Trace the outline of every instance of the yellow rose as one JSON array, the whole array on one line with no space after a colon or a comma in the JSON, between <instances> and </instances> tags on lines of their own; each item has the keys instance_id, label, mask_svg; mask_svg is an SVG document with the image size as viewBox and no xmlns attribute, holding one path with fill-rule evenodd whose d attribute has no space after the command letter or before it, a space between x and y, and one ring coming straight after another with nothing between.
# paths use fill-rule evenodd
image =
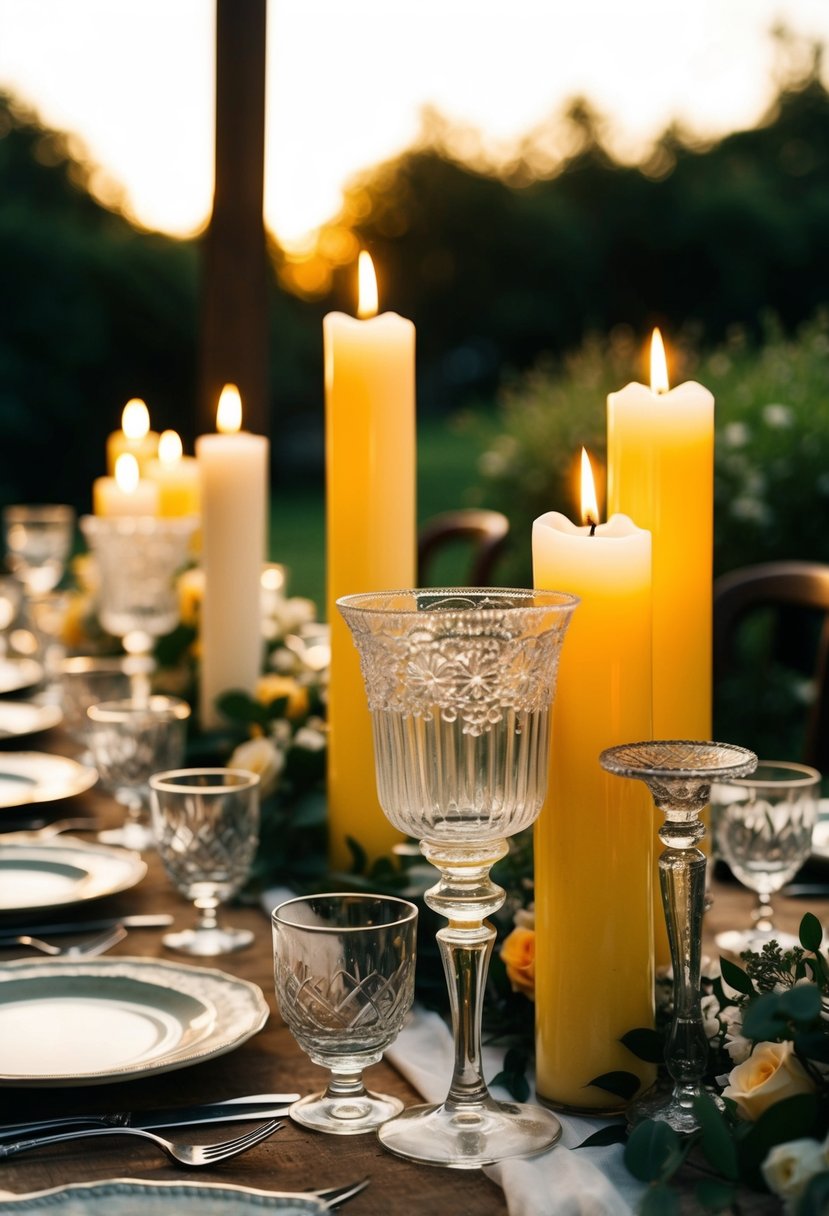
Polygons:
<instances>
[{"instance_id":1,"label":"yellow rose","mask_svg":"<svg viewBox=\"0 0 829 1216\"><path fill-rule=\"evenodd\" d=\"M523 927L516 927L503 942L500 951L512 989L521 992L530 999L534 999L535 983L535 930Z\"/></svg>"},{"instance_id":2,"label":"yellow rose","mask_svg":"<svg viewBox=\"0 0 829 1216\"><path fill-rule=\"evenodd\" d=\"M179 602L180 623L193 628L198 628L204 592L204 573L202 569L192 568L183 572L178 580L177 587Z\"/></svg>"},{"instance_id":3,"label":"yellow rose","mask_svg":"<svg viewBox=\"0 0 829 1216\"><path fill-rule=\"evenodd\" d=\"M739 1114L746 1120L755 1121L771 1106L777 1102L796 1095L814 1092L815 1086L800 1062L794 1054L792 1042L786 1041L778 1043L769 1042L758 1044L747 1060L733 1069L729 1075L727 1087L723 1091L723 1096L736 1102Z\"/></svg>"},{"instance_id":4,"label":"yellow rose","mask_svg":"<svg viewBox=\"0 0 829 1216\"><path fill-rule=\"evenodd\" d=\"M292 677L273 673L264 675L257 680L255 691L255 698L264 705L269 705L276 700L287 697L286 716L291 719L298 719L307 714L309 707L308 695L307 690Z\"/></svg>"}]
</instances>

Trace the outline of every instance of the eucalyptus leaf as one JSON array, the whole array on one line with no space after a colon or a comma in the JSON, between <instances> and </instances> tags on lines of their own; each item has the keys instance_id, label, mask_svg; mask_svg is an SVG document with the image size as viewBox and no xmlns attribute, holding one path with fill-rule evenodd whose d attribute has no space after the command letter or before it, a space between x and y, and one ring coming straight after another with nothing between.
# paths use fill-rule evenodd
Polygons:
<instances>
[{"instance_id":1,"label":"eucalyptus leaf","mask_svg":"<svg viewBox=\"0 0 829 1216\"><path fill-rule=\"evenodd\" d=\"M526 1076L521 1072L514 1072L504 1069L492 1078L491 1085L502 1085L515 1100L521 1102L526 1101L530 1093L530 1088Z\"/></svg>"},{"instance_id":2,"label":"eucalyptus leaf","mask_svg":"<svg viewBox=\"0 0 829 1216\"><path fill-rule=\"evenodd\" d=\"M599 1087L627 1101L635 1095L641 1084L640 1079L635 1074L620 1070L606 1073L596 1077L587 1083L587 1085Z\"/></svg>"},{"instance_id":3,"label":"eucalyptus leaf","mask_svg":"<svg viewBox=\"0 0 829 1216\"><path fill-rule=\"evenodd\" d=\"M788 1016L785 1005L782 1000L783 994L775 993L766 993L750 1003L743 1016L743 1035L757 1042L774 1041L785 1032Z\"/></svg>"},{"instance_id":4,"label":"eucalyptus leaf","mask_svg":"<svg viewBox=\"0 0 829 1216\"><path fill-rule=\"evenodd\" d=\"M635 1028L622 1036L621 1041L624 1046L640 1059L646 1062L660 1064L664 1062L665 1054L663 1037L651 1028Z\"/></svg>"},{"instance_id":5,"label":"eucalyptus leaf","mask_svg":"<svg viewBox=\"0 0 829 1216\"><path fill-rule=\"evenodd\" d=\"M813 913L807 912L802 918L799 928L799 936L802 947L817 954L822 942L822 927L820 921Z\"/></svg>"},{"instance_id":6,"label":"eucalyptus leaf","mask_svg":"<svg viewBox=\"0 0 829 1216\"><path fill-rule=\"evenodd\" d=\"M640 1181L647 1182L665 1181L680 1167L685 1155L679 1135L665 1122L646 1119L636 1125L630 1134L625 1150L624 1159L629 1172Z\"/></svg>"},{"instance_id":7,"label":"eucalyptus leaf","mask_svg":"<svg viewBox=\"0 0 829 1216\"><path fill-rule=\"evenodd\" d=\"M694 1100L693 1108L699 1122L701 1133L701 1148L704 1155L713 1168L728 1180L735 1181L739 1176L737 1150L731 1135L730 1127L720 1110L708 1094L701 1094Z\"/></svg>"},{"instance_id":8,"label":"eucalyptus leaf","mask_svg":"<svg viewBox=\"0 0 829 1216\"><path fill-rule=\"evenodd\" d=\"M607 1126L596 1131L575 1147L579 1149L591 1147L601 1147L626 1142L627 1134L624 1124L616 1123Z\"/></svg>"},{"instance_id":9,"label":"eucalyptus leaf","mask_svg":"<svg viewBox=\"0 0 829 1216\"><path fill-rule=\"evenodd\" d=\"M792 1020L799 1022L811 1022L820 1016L821 1006L820 992L816 985L810 983L791 988L780 995L780 1005Z\"/></svg>"},{"instance_id":10,"label":"eucalyptus leaf","mask_svg":"<svg viewBox=\"0 0 829 1216\"><path fill-rule=\"evenodd\" d=\"M696 1184L695 1195L701 1208L708 1212L720 1212L732 1210L736 1192L735 1188L732 1184L715 1179L705 1179Z\"/></svg>"},{"instance_id":11,"label":"eucalyptus leaf","mask_svg":"<svg viewBox=\"0 0 829 1216\"><path fill-rule=\"evenodd\" d=\"M676 1191L664 1185L660 1184L650 1188L646 1193L639 1210L641 1216L678 1216L681 1210L679 1196Z\"/></svg>"},{"instance_id":12,"label":"eucalyptus leaf","mask_svg":"<svg viewBox=\"0 0 829 1216\"><path fill-rule=\"evenodd\" d=\"M829 1208L829 1171L823 1171L809 1180L795 1208L795 1216L825 1216Z\"/></svg>"},{"instance_id":13,"label":"eucalyptus leaf","mask_svg":"<svg viewBox=\"0 0 829 1216\"><path fill-rule=\"evenodd\" d=\"M754 985L745 971L727 958L721 957L720 962L722 978L731 988L745 995L751 996L755 995Z\"/></svg>"},{"instance_id":14,"label":"eucalyptus leaf","mask_svg":"<svg viewBox=\"0 0 829 1216\"><path fill-rule=\"evenodd\" d=\"M813 1137L818 1115L818 1100L814 1094L801 1094L775 1103L765 1111L738 1143L741 1178L751 1186L762 1189L763 1183L760 1167L771 1148L778 1144L796 1139Z\"/></svg>"}]
</instances>

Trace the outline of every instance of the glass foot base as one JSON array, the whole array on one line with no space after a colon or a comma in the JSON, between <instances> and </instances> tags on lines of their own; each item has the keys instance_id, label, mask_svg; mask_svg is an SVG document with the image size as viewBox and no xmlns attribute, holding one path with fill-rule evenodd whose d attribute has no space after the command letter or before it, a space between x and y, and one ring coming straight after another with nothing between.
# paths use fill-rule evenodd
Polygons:
<instances>
[{"instance_id":1,"label":"glass foot base","mask_svg":"<svg viewBox=\"0 0 829 1216\"><path fill-rule=\"evenodd\" d=\"M767 943L773 940L777 941L782 950L788 950L800 945L799 939L793 935L776 929L768 930L748 929L743 931L731 930L716 935L715 942L720 949L736 956L746 951L760 952Z\"/></svg>"},{"instance_id":2,"label":"glass foot base","mask_svg":"<svg viewBox=\"0 0 829 1216\"><path fill-rule=\"evenodd\" d=\"M197 929L193 928L165 934L162 938L163 944L169 948L184 953L197 956L215 956L233 952L250 945L254 938L253 931L218 927L214 929Z\"/></svg>"},{"instance_id":3,"label":"glass foot base","mask_svg":"<svg viewBox=\"0 0 829 1216\"><path fill-rule=\"evenodd\" d=\"M549 1112L531 1104L493 1102L468 1109L450 1109L443 1105L414 1106L378 1129L378 1138L386 1149L399 1156L425 1164L472 1169L513 1157L525 1157L542 1153L554 1145L561 1136L561 1126L557 1118Z\"/></svg>"},{"instance_id":4,"label":"glass foot base","mask_svg":"<svg viewBox=\"0 0 829 1216\"><path fill-rule=\"evenodd\" d=\"M676 1133L689 1134L698 1130L700 1125L696 1116L689 1106L679 1101L672 1090L661 1086L651 1089L629 1106L627 1112L627 1124L629 1128L646 1119L667 1123ZM706 1089L705 1093L721 1110L725 1110L725 1104L714 1091Z\"/></svg>"},{"instance_id":5,"label":"glass foot base","mask_svg":"<svg viewBox=\"0 0 829 1216\"><path fill-rule=\"evenodd\" d=\"M307 1096L292 1105L288 1113L294 1121L310 1129L330 1134L355 1135L373 1131L403 1110L403 1103L395 1097L366 1092L361 1095L348 1098L333 1098L321 1093Z\"/></svg>"}]
</instances>

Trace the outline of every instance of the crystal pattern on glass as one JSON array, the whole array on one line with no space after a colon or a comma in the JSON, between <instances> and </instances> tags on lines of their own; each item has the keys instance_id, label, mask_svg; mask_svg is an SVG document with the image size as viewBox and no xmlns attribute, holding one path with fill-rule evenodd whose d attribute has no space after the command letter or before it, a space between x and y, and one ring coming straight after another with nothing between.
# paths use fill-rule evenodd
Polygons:
<instances>
[{"instance_id":1,"label":"crystal pattern on glass","mask_svg":"<svg viewBox=\"0 0 829 1216\"><path fill-rule=\"evenodd\" d=\"M554 693L559 651L577 599L562 593L525 590L462 588L400 591L348 596L337 602L358 647L373 722L378 791L383 810L394 826L421 840L421 851L440 872L440 882L425 894L426 903L450 922L437 934L448 982L456 1047L455 1071L446 1101L438 1106L414 1107L384 1125L378 1133L385 1146L397 1154L424 1162L471 1168L504 1158L542 1152L560 1136L560 1125L552 1114L532 1105L494 1102L481 1074L481 1003L495 930L484 920L501 906L506 895L489 877L490 866L507 852L506 838L524 829L537 818L545 794L549 739L549 713Z\"/></svg>"}]
</instances>

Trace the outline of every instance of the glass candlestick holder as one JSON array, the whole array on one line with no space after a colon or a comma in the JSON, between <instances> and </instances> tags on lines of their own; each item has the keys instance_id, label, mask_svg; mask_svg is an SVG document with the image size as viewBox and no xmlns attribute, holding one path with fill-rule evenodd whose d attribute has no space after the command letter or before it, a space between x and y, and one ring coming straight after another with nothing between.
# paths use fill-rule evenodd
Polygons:
<instances>
[{"instance_id":1,"label":"glass candlestick holder","mask_svg":"<svg viewBox=\"0 0 829 1216\"><path fill-rule=\"evenodd\" d=\"M700 817L709 800L711 782L726 782L747 776L756 768L757 757L745 748L716 742L671 740L624 744L604 750L599 757L602 767L612 774L644 781L664 819L658 835L665 847L658 864L663 906L667 925L673 975L673 1019L665 1051L665 1062L674 1085L670 1093L653 1089L630 1106L628 1116L630 1123L649 1118L668 1123L677 1132L690 1133L700 1126L692 1106L701 1092L708 1050L700 1004L700 966L707 858L697 846L707 831Z\"/></svg>"}]
</instances>

